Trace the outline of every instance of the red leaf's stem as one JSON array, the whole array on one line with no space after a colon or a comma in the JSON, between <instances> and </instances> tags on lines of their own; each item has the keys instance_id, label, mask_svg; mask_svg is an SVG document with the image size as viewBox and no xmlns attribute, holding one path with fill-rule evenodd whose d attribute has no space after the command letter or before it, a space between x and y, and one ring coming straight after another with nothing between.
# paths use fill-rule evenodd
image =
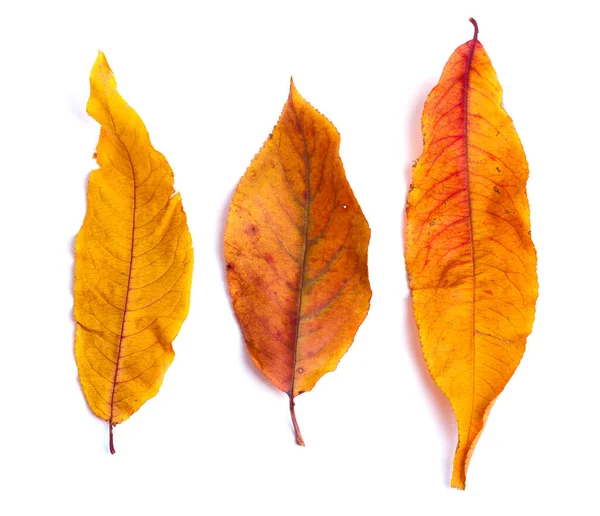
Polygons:
<instances>
[{"instance_id":1,"label":"red leaf's stem","mask_svg":"<svg viewBox=\"0 0 600 516\"><path fill-rule=\"evenodd\" d=\"M474 18L469 18L469 21L473 24L474 28L474 33L473 40L476 41L477 41L479 31L477 22L476 21Z\"/></svg>"},{"instance_id":2,"label":"red leaf's stem","mask_svg":"<svg viewBox=\"0 0 600 516\"><path fill-rule=\"evenodd\" d=\"M114 444L113 433L113 427L112 423L109 422L109 446L111 454L115 454Z\"/></svg>"},{"instance_id":3,"label":"red leaf's stem","mask_svg":"<svg viewBox=\"0 0 600 516\"><path fill-rule=\"evenodd\" d=\"M295 433L296 439L297 444L301 446L305 446L305 444L301 434L300 429L297 422L295 412L295 404L292 397L290 395L290 412L293 425Z\"/></svg>"}]
</instances>

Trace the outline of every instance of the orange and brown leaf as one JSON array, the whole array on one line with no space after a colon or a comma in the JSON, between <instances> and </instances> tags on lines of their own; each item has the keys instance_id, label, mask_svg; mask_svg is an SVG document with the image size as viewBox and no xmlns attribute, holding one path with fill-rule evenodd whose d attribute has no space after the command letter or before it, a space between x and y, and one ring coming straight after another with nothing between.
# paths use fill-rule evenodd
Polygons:
<instances>
[{"instance_id":1,"label":"orange and brown leaf","mask_svg":"<svg viewBox=\"0 0 600 516\"><path fill-rule=\"evenodd\" d=\"M407 202L407 236L405 256L415 315L425 359L434 380L449 399L457 416L459 440L454 460L452 486L464 490L468 463L492 405L511 377L523 356L526 339L532 328L538 290L535 249L531 239L529 209L526 193L528 166L522 146L511 119L502 106L502 91L487 54L477 39L476 23L474 38L457 49L446 64L440 80L427 99L422 120L424 150L413 170L413 180Z\"/></svg>"},{"instance_id":2,"label":"orange and brown leaf","mask_svg":"<svg viewBox=\"0 0 600 516\"><path fill-rule=\"evenodd\" d=\"M174 357L172 343L188 313L193 262L192 242L180 196L173 188L173 173L164 156L152 147L147 130L141 119L116 91L116 82L104 55L100 52L90 75L91 92L86 111L102 126L96 156L99 168L91 173L88 185L86 216L76 240L74 311L76 326L76 357L81 385L91 410L110 425L110 449L113 454L112 427L126 420L148 400L157 394L166 371Z\"/></svg>"},{"instance_id":3,"label":"orange and brown leaf","mask_svg":"<svg viewBox=\"0 0 600 516\"><path fill-rule=\"evenodd\" d=\"M369 309L371 295L366 258L371 231L347 181L339 154L340 137L334 125L302 98L292 83L289 95L277 125L241 180L232 199L225 235L225 254L230 295L249 352L254 362L275 386L289 395L291 413L299 444L303 444L294 416L294 397L312 389L321 376L333 370L350 346Z\"/></svg>"}]
</instances>

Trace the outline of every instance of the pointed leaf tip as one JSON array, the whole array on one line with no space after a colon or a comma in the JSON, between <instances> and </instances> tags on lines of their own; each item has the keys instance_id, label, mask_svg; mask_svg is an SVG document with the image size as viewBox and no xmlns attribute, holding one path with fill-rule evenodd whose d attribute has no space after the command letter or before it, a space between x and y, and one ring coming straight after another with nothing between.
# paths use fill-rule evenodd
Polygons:
<instances>
[{"instance_id":1,"label":"pointed leaf tip","mask_svg":"<svg viewBox=\"0 0 600 516\"><path fill-rule=\"evenodd\" d=\"M299 94L294 82L293 77L290 77L289 100L290 98L291 100L294 96L298 96Z\"/></svg>"},{"instance_id":2,"label":"pointed leaf tip","mask_svg":"<svg viewBox=\"0 0 600 516\"><path fill-rule=\"evenodd\" d=\"M105 54L100 50L98 50L98 52L96 60L93 66L93 70L100 69L104 69L111 73L112 75L112 71L109 65Z\"/></svg>"}]
</instances>

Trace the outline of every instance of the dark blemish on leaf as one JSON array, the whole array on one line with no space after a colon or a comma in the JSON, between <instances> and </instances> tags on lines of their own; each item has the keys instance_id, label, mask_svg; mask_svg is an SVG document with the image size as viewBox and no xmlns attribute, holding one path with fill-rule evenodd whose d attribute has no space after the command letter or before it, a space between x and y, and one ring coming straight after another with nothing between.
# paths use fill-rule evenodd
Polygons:
<instances>
[{"instance_id":1,"label":"dark blemish on leaf","mask_svg":"<svg viewBox=\"0 0 600 516\"><path fill-rule=\"evenodd\" d=\"M490 290L484 290L483 292L489 295L493 295L493 292Z\"/></svg>"},{"instance_id":2,"label":"dark blemish on leaf","mask_svg":"<svg viewBox=\"0 0 600 516\"><path fill-rule=\"evenodd\" d=\"M274 134L270 133L268 138L271 139L272 139L273 135Z\"/></svg>"},{"instance_id":3,"label":"dark blemish on leaf","mask_svg":"<svg viewBox=\"0 0 600 516\"><path fill-rule=\"evenodd\" d=\"M273 264L275 260L271 254L265 254L264 257L265 261L266 261L271 264Z\"/></svg>"},{"instance_id":4,"label":"dark blemish on leaf","mask_svg":"<svg viewBox=\"0 0 600 516\"><path fill-rule=\"evenodd\" d=\"M251 231L252 233L256 233L257 230L256 226L252 225L251 227Z\"/></svg>"},{"instance_id":5,"label":"dark blemish on leaf","mask_svg":"<svg viewBox=\"0 0 600 516\"><path fill-rule=\"evenodd\" d=\"M497 173L501 173L503 171L499 168L501 167L496 167L496 169Z\"/></svg>"},{"instance_id":6,"label":"dark blemish on leaf","mask_svg":"<svg viewBox=\"0 0 600 516\"><path fill-rule=\"evenodd\" d=\"M494 185L494 190L497 194L501 194L500 193L499 189L495 186Z\"/></svg>"},{"instance_id":7,"label":"dark blemish on leaf","mask_svg":"<svg viewBox=\"0 0 600 516\"><path fill-rule=\"evenodd\" d=\"M430 221L429 225L432 226L436 225L435 224L435 220L431 220L433 221Z\"/></svg>"},{"instance_id":8,"label":"dark blemish on leaf","mask_svg":"<svg viewBox=\"0 0 600 516\"><path fill-rule=\"evenodd\" d=\"M505 210L505 214L509 214L510 213L509 210Z\"/></svg>"},{"instance_id":9,"label":"dark blemish on leaf","mask_svg":"<svg viewBox=\"0 0 600 516\"><path fill-rule=\"evenodd\" d=\"M234 268L234 267L231 263L227 263L226 268L228 270L230 270Z\"/></svg>"}]
</instances>

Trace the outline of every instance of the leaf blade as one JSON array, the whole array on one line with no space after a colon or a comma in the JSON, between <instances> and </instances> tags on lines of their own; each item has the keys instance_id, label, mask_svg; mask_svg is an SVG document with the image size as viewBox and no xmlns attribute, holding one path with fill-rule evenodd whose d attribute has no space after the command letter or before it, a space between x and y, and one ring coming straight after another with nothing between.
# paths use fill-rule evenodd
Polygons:
<instances>
[{"instance_id":1,"label":"leaf blade","mask_svg":"<svg viewBox=\"0 0 600 516\"><path fill-rule=\"evenodd\" d=\"M413 182L407 201L407 235L405 255L415 315L426 362L435 381L450 400L458 420L459 440L454 461L452 486L464 489L469 461L493 404L516 369L524 352L526 339L532 329L537 295L536 255L530 235L529 208L525 187L529 172L524 152L512 121L502 106L502 90L488 56L477 38L477 25L474 38L457 49L447 63L438 84L428 97L423 114L424 150L413 171Z\"/></svg>"},{"instance_id":2,"label":"leaf blade","mask_svg":"<svg viewBox=\"0 0 600 516\"><path fill-rule=\"evenodd\" d=\"M299 95L292 81L289 95L278 123L242 178L232 199L224 240L228 282L233 306L252 360L275 386L290 395L290 410L294 423L293 398L311 389L322 375L334 369L353 341L355 333L367 314L371 293L368 280L367 257L370 229L347 181L339 155L339 135L332 124ZM302 440L295 423L298 443Z\"/></svg>"},{"instance_id":3,"label":"leaf blade","mask_svg":"<svg viewBox=\"0 0 600 516\"><path fill-rule=\"evenodd\" d=\"M148 400L157 394L166 371L174 358L172 343L188 313L193 261L193 250L180 195L173 189L173 174L164 156L153 148L143 121L117 92L115 79L103 53L99 53L90 75L91 91L87 111L102 127L95 157L100 167L90 174L87 197L88 209L81 229L76 238L74 312L76 324L75 349L80 381L87 401L93 413L109 422L110 447L113 454L112 427L126 420Z\"/></svg>"}]
</instances>

